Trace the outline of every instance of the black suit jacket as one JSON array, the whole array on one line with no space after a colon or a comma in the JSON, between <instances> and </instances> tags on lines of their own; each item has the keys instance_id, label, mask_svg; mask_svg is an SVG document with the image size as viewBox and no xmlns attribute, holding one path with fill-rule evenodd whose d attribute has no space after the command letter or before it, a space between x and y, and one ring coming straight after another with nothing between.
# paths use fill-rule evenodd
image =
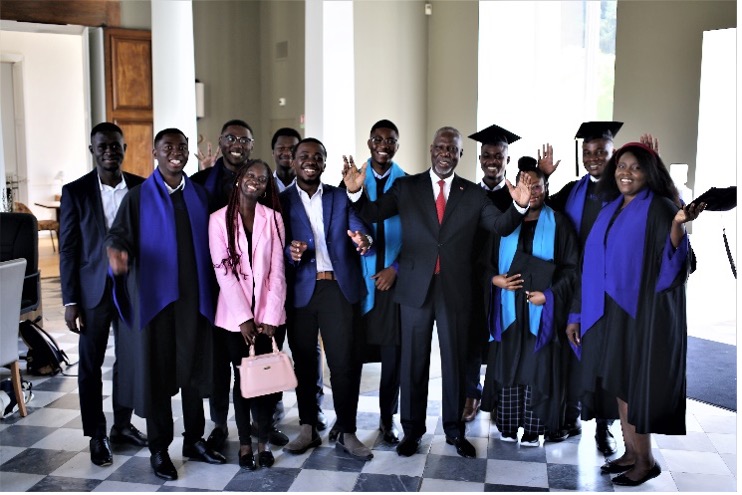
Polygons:
<instances>
[{"instance_id":1,"label":"black suit jacket","mask_svg":"<svg viewBox=\"0 0 742 495\"><path fill-rule=\"evenodd\" d=\"M397 179L389 191L372 203L364 196L354 204L363 219L372 224L399 213L402 224L402 246L399 258L399 271L396 284L395 299L401 304L416 307L423 306L433 276L437 257L440 255L441 270L440 275L446 297L452 309L465 311L471 306L473 257L484 247L475 245L475 234L479 227L503 235L509 235L519 224L524 217L512 206L503 213L495 207L480 186L458 176L454 176L442 223L438 223L430 173L426 172Z\"/></svg>"},{"instance_id":2,"label":"black suit jacket","mask_svg":"<svg viewBox=\"0 0 742 495\"><path fill-rule=\"evenodd\" d=\"M109 263L104 245L104 240L107 232L99 186L97 169L62 187L62 192L60 212L60 269L63 304L76 303L87 308L93 308L100 303L105 291L108 267ZM129 190L145 180L141 177L124 172L124 177Z\"/></svg>"}]
</instances>

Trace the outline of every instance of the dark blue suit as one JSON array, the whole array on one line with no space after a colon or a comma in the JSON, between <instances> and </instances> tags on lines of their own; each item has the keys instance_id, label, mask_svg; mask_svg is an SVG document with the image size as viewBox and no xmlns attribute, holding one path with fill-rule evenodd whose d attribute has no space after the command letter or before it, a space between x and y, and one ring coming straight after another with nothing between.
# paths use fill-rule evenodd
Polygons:
<instances>
[{"instance_id":1,"label":"dark blue suit","mask_svg":"<svg viewBox=\"0 0 742 495\"><path fill-rule=\"evenodd\" d=\"M332 268L332 280L317 280L316 239L296 185L291 186L280 195L286 230L287 279L288 283L287 306L289 313L288 339L294 359L298 381L297 396L301 424L316 425L317 421L317 405L315 395L318 365L316 349L318 330L322 333L328 363L332 376L332 385L337 421L336 426L342 433L354 433L358 399L361 365L355 353L355 332L354 317L357 312L357 305L365 293L356 247L347 234L348 229L366 233L371 231L360 219L352 208L344 190L322 183L322 204L325 239ZM292 261L289 249L292 240L306 241L308 247L299 262Z\"/></svg>"},{"instance_id":2,"label":"dark blue suit","mask_svg":"<svg viewBox=\"0 0 742 495\"><path fill-rule=\"evenodd\" d=\"M117 335L118 317L112 303L111 286L107 274L109 264L104 245L104 241L107 231L101 197L97 171L93 171L63 187L60 210L60 269L63 304L77 303L82 324L79 345L80 360L78 378L81 412L84 434L93 437L106 436L106 421L102 408L102 384L101 367L103 363L111 324L113 324L115 340ZM114 422L118 428L129 425L132 411L119 405L114 392L113 396ZM124 179L129 190L142 182L144 178L124 172ZM114 387L118 389L118 359L114 364Z\"/></svg>"}]
</instances>

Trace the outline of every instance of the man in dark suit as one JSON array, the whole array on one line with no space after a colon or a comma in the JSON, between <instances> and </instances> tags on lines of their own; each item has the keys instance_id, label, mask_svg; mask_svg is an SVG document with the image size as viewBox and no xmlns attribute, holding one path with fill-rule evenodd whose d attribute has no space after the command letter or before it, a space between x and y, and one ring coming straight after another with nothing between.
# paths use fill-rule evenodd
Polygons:
<instances>
[{"instance_id":1,"label":"man in dark suit","mask_svg":"<svg viewBox=\"0 0 742 495\"><path fill-rule=\"evenodd\" d=\"M355 352L354 312L365 292L358 255L367 253L373 239L364 233L370 231L356 215L344 190L320 182L327 154L324 144L313 138L304 138L293 150L293 165L297 180L280 195L286 230L287 279L289 284L290 314L288 321L288 339L295 362L298 385L296 390L301 427L300 434L283 448L286 453L301 454L322 443L317 430L317 412L316 389L318 367L316 350L319 330L322 335L329 368L332 374L332 389L339 433L336 448L344 450L356 459L369 460L374 455L356 436L356 417L360 386L361 364Z\"/></svg>"},{"instance_id":2,"label":"man in dark suit","mask_svg":"<svg viewBox=\"0 0 742 495\"><path fill-rule=\"evenodd\" d=\"M104 122L92 128L90 149L96 169L63 187L60 211L60 272L66 324L70 330L79 334L79 365L78 378L80 405L84 435L91 437L90 446L91 461L98 466L110 465L112 461L110 442L125 442L140 446L148 445L146 437L131 424L132 409L119 404L116 395L118 384L118 358L113 364L113 399L114 419L109 438L106 432L106 420L102 407L102 380L101 367L104 361L110 328L113 324L114 339L118 350L118 317L112 301L111 283L107 276L108 262L104 245L106 233L113 221L123 198L129 189L141 183L144 178L121 171L126 149L123 133L115 124Z\"/></svg>"},{"instance_id":3,"label":"man in dark suit","mask_svg":"<svg viewBox=\"0 0 742 495\"><path fill-rule=\"evenodd\" d=\"M473 245L476 232L480 226L501 235L510 234L522 220L530 198L530 180L514 187L507 181L508 187L517 203L502 214L490 201L481 187L453 174L463 153L461 133L453 127L443 127L437 131L430 147L432 169L423 173L398 179L391 189L374 202L370 202L361 192L365 177L366 165L359 171L352 162L347 162L343 172L348 193L364 220L374 223L398 214L402 225L402 241L395 298L400 303L402 336L401 389L401 418L405 436L397 447L398 455L409 456L415 453L426 430L425 425L432 330L435 321L440 345L443 387L443 424L447 443L454 445L458 454L469 459L477 456L474 446L465 439L465 423L461 420L465 398L464 380L472 291L472 254L482 247Z\"/></svg>"}]
</instances>

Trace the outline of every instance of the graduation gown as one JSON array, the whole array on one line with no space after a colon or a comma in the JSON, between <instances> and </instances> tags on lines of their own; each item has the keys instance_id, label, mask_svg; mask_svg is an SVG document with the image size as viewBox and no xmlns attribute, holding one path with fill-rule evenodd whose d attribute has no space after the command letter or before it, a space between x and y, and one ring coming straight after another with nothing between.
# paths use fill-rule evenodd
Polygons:
<instances>
[{"instance_id":1,"label":"graduation gown","mask_svg":"<svg viewBox=\"0 0 742 495\"><path fill-rule=\"evenodd\" d=\"M636 427L636 433L685 434L687 329L685 285L690 267L686 235L677 250L673 250L669 240L671 222L679 208L668 199L655 195L651 200L646 217L643 256L636 249L633 262L641 265L636 317L632 317L606 292L603 316L589 328L582 328L581 355L582 366L581 397L583 419L600 418L618 418L615 396L628 403L628 421ZM607 242L590 235L586 249L590 249L593 242ZM573 308L584 303L578 290ZM579 281L584 286L589 275L584 270ZM600 215L612 215L610 204ZM629 237L631 233L617 232L622 237ZM619 227L614 223L608 233Z\"/></svg>"},{"instance_id":2,"label":"graduation gown","mask_svg":"<svg viewBox=\"0 0 742 495\"><path fill-rule=\"evenodd\" d=\"M161 350L152 347L151 339L157 317L141 328L141 306L139 302L139 287L142 271L139 254L140 238L140 209L142 185L131 189L122 202L106 240L106 245L126 250L129 254L129 270L127 275L115 277L114 298L119 308L129 308L130 314L122 314L118 343L119 375L118 399L121 404L134 409L137 415L145 418L149 414L152 394L176 395L181 386L188 384L198 389L203 398L211 394L212 378L212 323L199 312L199 283L208 286L213 295L214 278L199 280L195 266L193 238L199 235L207 237L209 232L196 232L188 228L187 211L178 208L176 201L183 207L182 192L172 193L176 217L173 221L178 223L176 238L178 253L177 273L171 274L180 291L180 297L173 304L181 317L177 319L187 323L176 328L175 365L174 380L168 390L152 390L150 383L150 360L159 359ZM207 204L203 193L203 204L188 204L185 208L201 208L206 212ZM200 187L187 180L186 187ZM163 249L163 256L173 255Z\"/></svg>"},{"instance_id":3,"label":"graduation gown","mask_svg":"<svg viewBox=\"0 0 742 495\"><path fill-rule=\"evenodd\" d=\"M535 352L537 338L529 330L528 305L524 289L517 291L515 303L516 307L516 320L502 333L500 342L491 341L481 407L485 411L495 411L501 388L517 385L529 385L532 390L532 406L535 413L549 430L558 430L561 421L564 380L562 361L562 344L559 334L564 332L566 324L579 255L577 240L570 222L565 216L555 212L554 262L556 266L550 289L553 296L553 332L544 345ZM493 293L502 290L493 286L490 279L498 273L499 253L499 237L493 243L487 274ZM517 251L523 251L530 254L534 231L524 223L518 243ZM490 333L494 335L493 320L500 317L499 300L491 296L488 309ZM544 331L543 323L548 316L546 306L542 315L542 324L539 334Z\"/></svg>"}]
</instances>

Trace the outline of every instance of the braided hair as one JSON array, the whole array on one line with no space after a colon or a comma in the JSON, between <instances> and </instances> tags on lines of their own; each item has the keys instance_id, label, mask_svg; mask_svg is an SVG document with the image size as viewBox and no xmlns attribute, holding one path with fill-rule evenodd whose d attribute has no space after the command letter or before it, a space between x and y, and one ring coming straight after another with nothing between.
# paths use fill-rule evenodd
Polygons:
<instances>
[{"instance_id":1,"label":"braided hair","mask_svg":"<svg viewBox=\"0 0 742 495\"><path fill-rule=\"evenodd\" d=\"M263 166L267 170L269 178L265 193L258 199L258 203L273 210L273 220L282 245L285 241L280 238L281 234L278 225L277 215L281 215L281 207L278 194L278 190L273 177L271 167L264 161L260 159L250 160L238 171L225 213L228 242L227 257L214 267L222 267L227 271L231 271L239 280L240 274L245 280L248 276L239 269L242 252L238 252L237 234L241 220L239 209L242 194L240 184L248 170L254 166Z\"/></svg>"}]
</instances>

